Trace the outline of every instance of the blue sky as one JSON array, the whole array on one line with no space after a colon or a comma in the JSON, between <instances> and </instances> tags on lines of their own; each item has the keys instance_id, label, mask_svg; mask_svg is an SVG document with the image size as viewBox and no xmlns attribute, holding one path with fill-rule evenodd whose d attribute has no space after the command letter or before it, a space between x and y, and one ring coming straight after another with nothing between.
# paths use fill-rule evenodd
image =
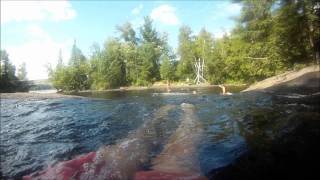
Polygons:
<instances>
[{"instance_id":1,"label":"blue sky","mask_svg":"<svg viewBox=\"0 0 320 180\"><path fill-rule=\"evenodd\" d=\"M153 20L155 26L160 33L168 32L169 43L175 50L177 46L179 29L182 25L189 25L196 35L203 26L217 38L221 37L224 32L229 32L235 25L233 18L240 14L241 5L232 3L227 0L217 0L215 1L40 1L1 1L1 49L7 50L13 63L17 66L23 62L26 62L29 79L38 79L47 78L47 72L45 66L49 63L53 65L56 63L59 50L61 48L65 64L70 56L70 50L75 38L77 44L86 56L90 56L90 48L94 42L98 43L101 47L108 38L120 36L115 27L129 21L138 31L138 27L143 23L143 17L150 16Z\"/></svg>"}]
</instances>

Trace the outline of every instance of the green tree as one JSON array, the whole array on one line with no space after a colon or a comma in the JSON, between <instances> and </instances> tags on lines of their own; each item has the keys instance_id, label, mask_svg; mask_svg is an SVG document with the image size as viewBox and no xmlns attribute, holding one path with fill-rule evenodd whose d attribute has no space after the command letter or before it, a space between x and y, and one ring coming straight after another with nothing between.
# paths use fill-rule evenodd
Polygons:
<instances>
[{"instance_id":1,"label":"green tree","mask_svg":"<svg viewBox=\"0 0 320 180\"><path fill-rule=\"evenodd\" d=\"M106 74L106 81L108 82L108 86L112 88L122 86L126 84L126 72L125 61L124 63L125 58L123 53L122 50L122 46L118 39L110 39L106 44L106 52L107 58L106 56L109 65Z\"/></svg>"},{"instance_id":2,"label":"green tree","mask_svg":"<svg viewBox=\"0 0 320 180\"><path fill-rule=\"evenodd\" d=\"M53 83L54 87L58 89L59 90L72 91L76 91L88 89L90 86L89 75L90 71L90 67L80 49L74 43L71 53L71 57L69 61L69 66L64 66L62 62L62 58L61 51L59 53L57 66L53 69L49 67L49 77Z\"/></svg>"},{"instance_id":3,"label":"green tree","mask_svg":"<svg viewBox=\"0 0 320 180\"><path fill-rule=\"evenodd\" d=\"M125 42L129 42L135 45L138 43L138 38L136 37L136 33L132 27L131 23L127 22L125 23L121 26L117 26L117 30L122 34L120 35L122 39L124 39Z\"/></svg>"},{"instance_id":4,"label":"green tree","mask_svg":"<svg viewBox=\"0 0 320 180\"><path fill-rule=\"evenodd\" d=\"M69 62L70 66L67 72L69 73L70 77L69 86L70 84L71 89L76 91L80 90L84 90L89 88L90 86L88 77L89 71L89 66L84 55L83 55L81 50L77 47L75 41L74 44L72 48L71 56Z\"/></svg>"},{"instance_id":5,"label":"green tree","mask_svg":"<svg viewBox=\"0 0 320 180\"><path fill-rule=\"evenodd\" d=\"M81 50L76 46L76 42L75 40L71 51L71 56L69 61L69 65L76 67L81 66L81 64L86 63L86 59L84 55L83 55Z\"/></svg>"},{"instance_id":6,"label":"green tree","mask_svg":"<svg viewBox=\"0 0 320 180\"><path fill-rule=\"evenodd\" d=\"M152 43L156 46L162 46L163 44L160 38L159 37L158 33L154 27L153 26L153 22L148 16L144 18L144 23L140 29L140 32L142 37L142 41L146 43Z\"/></svg>"},{"instance_id":7,"label":"green tree","mask_svg":"<svg viewBox=\"0 0 320 180\"><path fill-rule=\"evenodd\" d=\"M204 68L204 73L203 75L207 80L207 76L215 76L217 72L215 71L214 70L212 74L208 74L208 64L211 64L211 68L214 68L215 63L216 59L213 59L213 53L214 43L212 34L203 28L202 28L199 33L196 37L194 44L195 59L199 59L204 62L205 67Z\"/></svg>"},{"instance_id":8,"label":"green tree","mask_svg":"<svg viewBox=\"0 0 320 180\"><path fill-rule=\"evenodd\" d=\"M155 46L151 43L143 43L142 45L138 47L138 56L140 61L139 72L139 78L137 84L140 85L149 85L157 80L159 75L159 70L157 62L160 54L158 49L154 47Z\"/></svg>"},{"instance_id":9,"label":"green tree","mask_svg":"<svg viewBox=\"0 0 320 180\"><path fill-rule=\"evenodd\" d=\"M220 84L224 83L227 79L228 77L226 60L228 56L227 57L228 49L229 49L227 41L228 41L228 38L229 37L225 36L221 39L217 39L213 42L213 46L212 53L210 57L210 59L207 59L206 64L206 68L207 74L206 79L211 83L216 84Z\"/></svg>"},{"instance_id":10,"label":"green tree","mask_svg":"<svg viewBox=\"0 0 320 180\"><path fill-rule=\"evenodd\" d=\"M103 53L100 47L97 43L94 43L91 47L90 63L89 80L92 89L96 89L98 90L103 89L107 86L104 84L106 84L103 79L102 71L104 66L103 61Z\"/></svg>"},{"instance_id":11,"label":"green tree","mask_svg":"<svg viewBox=\"0 0 320 180\"><path fill-rule=\"evenodd\" d=\"M238 19L238 25L233 31L230 40L230 53L226 61L228 73L232 74L232 79L237 79L246 82L251 82L262 79L275 74L282 68L282 61L276 51L277 46L275 42L274 37L272 34L274 25L273 16L274 1L270 1L266 0L262 1L252 0L245 0L241 2L243 6L240 17Z\"/></svg>"},{"instance_id":12,"label":"green tree","mask_svg":"<svg viewBox=\"0 0 320 180\"><path fill-rule=\"evenodd\" d=\"M312 12L316 1L309 0L311 1L302 0L292 1L287 1L282 0L279 8L275 11L274 22L273 35L277 52L283 60L286 60L289 64L289 66L293 66L296 63L306 63L311 61L316 58L315 51L315 46L316 36L320 37L320 33L319 26L319 18Z\"/></svg>"},{"instance_id":13,"label":"green tree","mask_svg":"<svg viewBox=\"0 0 320 180\"><path fill-rule=\"evenodd\" d=\"M128 83L131 84L137 84L139 77L140 72L139 70L141 66L141 62L138 56L138 46L131 43L125 43L124 45L123 43L122 50L124 55L126 67L126 78Z\"/></svg>"},{"instance_id":14,"label":"green tree","mask_svg":"<svg viewBox=\"0 0 320 180\"><path fill-rule=\"evenodd\" d=\"M7 54L6 50L1 50L1 78L5 81L10 81L15 80L15 69L16 69L14 65L10 63L8 52Z\"/></svg>"},{"instance_id":15,"label":"green tree","mask_svg":"<svg viewBox=\"0 0 320 180\"><path fill-rule=\"evenodd\" d=\"M142 26L140 30L142 38L142 42L140 46L138 48L138 58L140 61L139 74L139 78L137 82L140 85L147 85L152 83L160 79L160 74L159 70L160 64L160 57L162 54L164 50L165 43L162 38L160 38L157 32L153 26L152 21L149 17L145 17L143 26Z\"/></svg>"},{"instance_id":16,"label":"green tree","mask_svg":"<svg viewBox=\"0 0 320 180\"><path fill-rule=\"evenodd\" d=\"M61 50L59 52L57 64L55 68L53 70L53 68L49 66L48 69L49 73L48 74L51 81L54 87L58 90L70 90L72 89L68 87L68 83L69 83L67 79L68 73L67 74L68 69L67 67L63 65L62 53Z\"/></svg>"},{"instance_id":17,"label":"green tree","mask_svg":"<svg viewBox=\"0 0 320 180\"><path fill-rule=\"evenodd\" d=\"M180 58L177 69L177 75L181 80L185 80L187 78L191 79L194 75L193 65L195 60L194 45L193 39L191 35L192 33L190 27L186 26L182 26L180 29L179 35L179 39L178 54L180 57Z\"/></svg>"},{"instance_id":18,"label":"green tree","mask_svg":"<svg viewBox=\"0 0 320 180\"><path fill-rule=\"evenodd\" d=\"M0 51L1 55L1 59L0 64L1 68L0 81L0 92L12 92L21 91L23 92L28 91L29 87L28 83L22 82L15 76L15 71L16 69L14 65L10 62L9 55L5 50L2 50Z\"/></svg>"},{"instance_id":19,"label":"green tree","mask_svg":"<svg viewBox=\"0 0 320 180\"><path fill-rule=\"evenodd\" d=\"M122 51L125 59L126 69L126 81L130 84L137 84L139 77L139 72L138 70L141 63L137 62L139 61L137 52L138 42L138 38L136 37L136 33L131 24L127 22L121 26L116 27L120 33L120 38L124 40L124 42L122 46Z\"/></svg>"},{"instance_id":20,"label":"green tree","mask_svg":"<svg viewBox=\"0 0 320 180\"><path fill-rule=\"evenodd\" d=\"M96 45L91 56L90 64L91 70L90 76L92 83L91 88L96 89L103 89L119 87L127 84L126 76L126 72L125 55L123 45L118 39L114 38L115 39L109 39L105 44L104 48L101 50Z\"/></svg>"},{"instance_id":21,"label":"green tree","mask_svg":"<svg viewBox=\"0 0 320 180\"><path fill-rule=\"evenodd\" d=\"M161 77L162 79L167 81L167 84L169 84L171 80L175 79L174 74L175 76L175 67L173 62L171 60L170 62L169 56L165 55L164 55L162 59L162 63L160 67L160 71Z\"/></svg>"}]
</instances>

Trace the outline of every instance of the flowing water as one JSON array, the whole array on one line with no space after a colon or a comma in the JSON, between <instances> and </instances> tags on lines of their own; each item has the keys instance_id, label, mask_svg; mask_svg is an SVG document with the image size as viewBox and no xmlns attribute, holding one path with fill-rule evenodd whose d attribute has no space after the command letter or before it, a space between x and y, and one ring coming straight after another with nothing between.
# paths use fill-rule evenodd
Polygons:
<instances>
[{"instance_id":1,"label":"flowing water","mask_svg":"<svg viewBox=\"0 0 320 180\"><path fill-rule=\"evenodd\" d=\"M166 123L164 128L166 132L165 138L169 137L179 125L183 113L180 107L181 103L189 103L195 106L197 116L202 125L202 137L197 148L201 172L205 174L212 170L228 165L247 150L248 143L243 135L244 127L252 125L241 123L244 119L248 118L248 114L254 110L261 110L260 114L268 116L276 112L284 115L292 113L284 105L276 106L271 96L263 93L237 93L238 89L230 89L235 93L230 96L223 96L219 94L219 89L213 88L197 89L197 94L193 94L191 89L183 89L175 90L171 93L165 93L160 90L150 90L103 92L90 92L78 94L89 98L68 98L62 99L28 100L1 99L1 170L4 178L20 178L24 175L43 169L58 162L71 159L79 155L94 151L105 145L112 145L127 137L133 131L139 128L147 121L154 118L154 113L160 108L166 105L177 105L163 118L170 119L170 123ZM154 149L148 154L153 157L160 153L161 149ZM149 164L144 165L148 169Z\"/></svg>"}]
</instances>

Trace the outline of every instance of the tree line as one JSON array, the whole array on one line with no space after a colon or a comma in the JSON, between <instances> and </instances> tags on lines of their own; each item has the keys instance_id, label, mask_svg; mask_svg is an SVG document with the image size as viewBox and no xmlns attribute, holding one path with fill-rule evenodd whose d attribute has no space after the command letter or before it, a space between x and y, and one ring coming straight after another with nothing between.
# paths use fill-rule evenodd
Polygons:
<instances>
[{"instance_id":1,"label":"tree line","mask_svg":"<svg viewBox=\"0 0 320 180\"><path fill-rule=\"evenodd\" d=\"M0 92L9 92L24 91L28 91L29 87L28 83L27 82L27 78L26 63L23 62L20 66L19 65L17 76L16 73L16 68L11 62L9 58L9 54L4 50L0 50L0 58L1 56L0 63Z\"/></svg>"},{"instance_id":2,"label":"tree line","mask_svg":"<svg viewBox=\"0 0 320 180\"><path fill-rule=\"evenodd\" d=\"M146 86L160 80L192 82L195 77L195 71L194 62L199 58L205 61L204 74L208 82L213 84L230 83L250 83L266 78L295 67L315 62L318 53L317 46L319 39L319 15L315 8L316 0L234 0L242 5L241 15L236 19L237 24L230 34L226 34L221 38L214 38L212 33L203 28L198 34L194 35L190 27L185 25L180 28L178 49L176 55L168 44L166 34L160 34L154 27L150 18L145 17L144 23L136 33L129 22L117 27L121 37L109 38L101 49L95 44L92 49L92 54L87 60L78 48L74 45L69 65L65 66L60 62L55 69L51 71L50 76L54 84L59 89L68 90L105 89L130 85Z\"/></svg>"},{"instance_id":3,"label":"tree line","mask_svg":"<svg viewBox=\"0 0 320 180\"><path fill-rule=\"evenodd\" d=\"M320 35L319 16L316 0L234 0L234 2L241 3L242 7L240 16L236 18L236 26L231 32L227 33L221 38L215 38L212 33L203 28L198 34L194 34L191 28L185 25L179 28L178 47L176 54L167 42L167 34L158 32L149 17L145 17L143 25L135 30L129 22L116 27L120 36L107 39L102 48L96 44L92 45L90 57L85 57L75 42L72 48L71 55L68 64L64 64L62 60L61 51L56 66L49 68L49 77L57 89L68 91L74 91L90 89L99 90L124 86L147 86L161 80L192 83L195 76L195 69L194 64L197 59L205 60L204 75L207 81L212 84L233 83L251 83L280 73L290 69L319 61L319 39Z\"/></svg>"},{"instance_id":4,"label":"tree line","mask_svg":"<svg viewBox=\"0 0 320 180\"><path fill-rule=\"evenodd\" d=\"M56 68L49 68L49 75L55 87L58 89L70 91L74 90L97 89L99 90L129 85L147 86L162 79L173 79L176 65L175 60L175 55L167 42L167 35L158 33L153 25L152 21L149 17L145 17L144 23L140 28L139 36L129 22L117 27L117 30L121 33L120 37L114 37L107 40L101 49L96 43L91 47L91 54L89 58L86 58L74 42L71 52L71 57L67 65L63 64L60 52Z\"/></svg>"}]
</instances>

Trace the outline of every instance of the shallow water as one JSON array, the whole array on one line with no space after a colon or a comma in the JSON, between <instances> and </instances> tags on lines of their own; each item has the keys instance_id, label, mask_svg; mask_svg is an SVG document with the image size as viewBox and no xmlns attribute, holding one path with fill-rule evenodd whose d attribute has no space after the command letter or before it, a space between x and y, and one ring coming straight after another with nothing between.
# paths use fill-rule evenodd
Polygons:
<instances>
[{"instance_id":1,"label":"shallow water","mask_svg":"<svg viewBox=\"0 0 320 180\"><path fill-rule=\"evenodd\" d=\"M165 93L160 90L150 90L82 93L78 95L90 97L81 99L51 99L35 101L22 101L7 99L1 99L1 169L4 177L19 178L27 174L43 169L60 161L72 159L78 155L94 151L105 145L111 145L124 138L133 131L141 126L146 121L151 120L156 110L165 105L171 104L179 106L183 103L189 103L195 106L197 115L202 124L203 130L203 135L198 148L200 167L203 174L207 174L210 171L228 165L247 150L248 145L242 133L244 126L242 119L247 118L249 111L262 109L260 114L280 111L286 114L286 110L275 106L271 96L263 93L235 93L231 96L221 96L218 89L212 88L197 89L197 94L192 94L193 89L182 89L176 90L172 93ZM179 126L179 120L182 115L181 108L175 108L169 112L165 118L170 119L172 123L167 123L165 128L168 136ZM155 149L149 155L154 157L162 149ZM147 170L149 164L145 164Z\"/></svg>"}]
</instances>

